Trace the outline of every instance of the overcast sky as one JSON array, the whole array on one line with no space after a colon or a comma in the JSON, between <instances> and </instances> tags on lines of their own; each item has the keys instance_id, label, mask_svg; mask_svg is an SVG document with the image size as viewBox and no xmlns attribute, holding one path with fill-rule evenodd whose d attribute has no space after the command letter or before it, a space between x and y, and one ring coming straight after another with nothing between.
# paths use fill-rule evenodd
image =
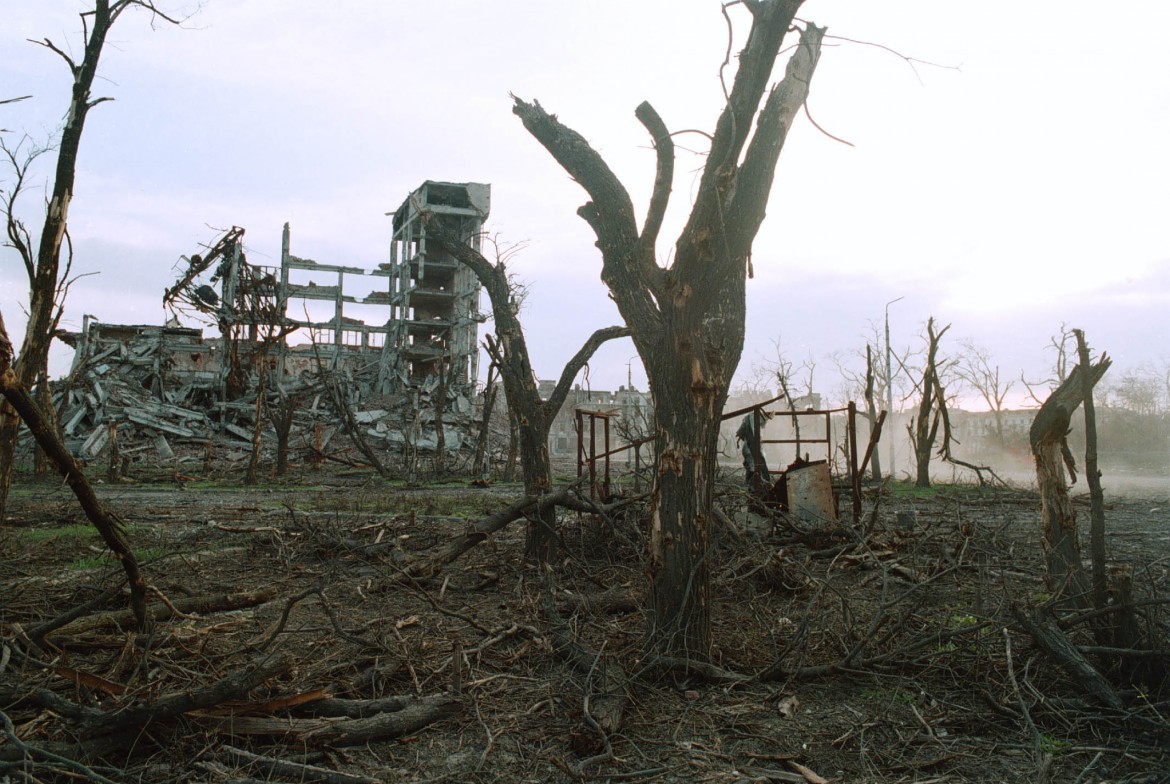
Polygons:
<instances>
[{"instance_id":1,"label":"overcast sky","mask_svg":"<svg viewBox=\"0 0 1170 784\"><path fill-rule=\"evenodd\" d=\"M101 272L74 285L64 326L79 330L84 312L110 322L161 323L163 290L175 280L175 262L232 225L244 226L250 261L278 264L282 223L291 223L293 254L331 263L371 267L388 259L392 211L425 179L491 183L490 233L527 245L512 266L531 287L524 316L538 376L551 378L591 331L619 319L599 280L600 261L591 231L574 213L585 196L511 114L509 92L540 102L591 141L625 182L641 215L653 180L653 151L632 110L649 99L672 130L712 130L723 97L718 75L728 33L717 0L498 0L279 2L272 0L159 0L161 6L191 15L181 28L151 24L146 12L127 12L107 44L95 93L117 99L92 110L83 139L71 223L78 273ZM1063 323L1085 329L1092 346L1114 355L1117 371L1170 359L1170 84L1170 4L1139 0L1099 3L1041 0L994 8L978 2L807 0L799 16L830 28L808 104L812 117L842 145L800 118L783 152L765 223L755 243L742 373L774 357L776 340L790 360L817 359L817 389L832 396L838 384L828 354L860 349L889 301L894 348L915 346L928 316L953 325L942 353L955 353L963 337L990 348L1007 376L1041 376L1053 358L1044 348ZM12 0L0 32L0 98L31 94L28 101L0 107L7 144L52 139L68 106L69 78L62 60L27 37L79 51L81 0ZM671 213L658 253L668 260L704 158L680 151ZM11 330L22 333L26 279L13 252L0 256L0 305ZM624 384L631 359L634 382L645 388L631 343L607 348L591 365L595 389ZM24 205L31 224L52 170L43 166ZM701 154L705 139L689 133L677 143ZM899 54L936 64L908 64Z\"/></svg>"}]
</instances>

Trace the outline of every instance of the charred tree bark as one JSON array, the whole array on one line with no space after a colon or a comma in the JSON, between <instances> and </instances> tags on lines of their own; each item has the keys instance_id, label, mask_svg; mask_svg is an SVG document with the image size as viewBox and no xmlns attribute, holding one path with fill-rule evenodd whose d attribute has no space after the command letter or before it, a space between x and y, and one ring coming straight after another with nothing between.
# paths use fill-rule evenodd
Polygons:
<instances>
[{"instance_id":1,"label":"charred tree bark","mask_svg":"<svg viewBox=\"0 0 1170 784\"><path fill-rule=\"evenodd\" d=\"M782 81L768 91L774 64L800 4L800 0L755 0L742 5L753 18L727 103L718 120L690 216L676 244L673 263L665 269L656 262L656 245L671 191L675 160L673 140L665 122L648 102L636 107L635 116L649 132L656 151L657 170L649 207L640 232L628 191L586 139L534 102L515 99L514 111L527 129L587 192L590 200L577 211L595 232L602 257L602 278L628 327L647 372L656 413L658 467L650 514L648 647L653 653L703 659L709 656L711 630L709 596L711 501L719 419L744 344L745 290L753 241L762 223L780 152L797 111L803 106L818 59L824 30L806 23Z\"/></svg>"},{"instance_id":2,"label":"charred tree bark","mask_svg":"<svg viewBox=\"0 0 1170 784\"><path fill-rule=\"evenodd\" d=\"M0 392L29 429L38 445L46 454L70 487L85 513L122 566L130 585L130 603L139 628L145 630L148 622L145 609L146 585L120 520L105 508L98 498L80 466L64 446L51 422L46 419L12 368L13 348L0 313Z\"/></svg>"},{"instance_id":3,"label":"charred tree bark","mask_svg":"<svg viewBox=\"0 0 1170 784\"><path fill-rule=\"evenodd\" d=\"M1082 569L1076 517L1070 501L1065 471L1067 466L1075 482L1075 466L1066 441L1072 415L1084 400L1085 391L1095 386L1110 366L1112 361L1104 355L1096 364L1078 365L1043 404L1030 428L1030 441L1041 499L1041 511L1048 586L1055 595L1064 596L1083 606L1088 595L1088 581Z\"/></svg>"},{"instance_id":4,"label":"charred tree bark","mask_svg":"<svg viewBox=\"0 0 1170 784\"><path fill-rule=\"evenodd\" d=\"M536 496L549 492L552 485L551 462L548 447L549 432L554 418L566 401L574 379L600 346L610 340L630 335L627 327L609 327L595 331L576 354L567 362L556 385L546 401L541 399L524 334L503 262L493 264L467 243L467 238L454 234L437 219L427 223L427 237L474 273L487 293L492 306L497 336L491 346L505 391L509 410L513 414L518 436L521 469L527 495ZM529 515L526 537L526 555L540 563L550 562L556 550L555 506L545 504Z\"/></svg>"}]
</instances>

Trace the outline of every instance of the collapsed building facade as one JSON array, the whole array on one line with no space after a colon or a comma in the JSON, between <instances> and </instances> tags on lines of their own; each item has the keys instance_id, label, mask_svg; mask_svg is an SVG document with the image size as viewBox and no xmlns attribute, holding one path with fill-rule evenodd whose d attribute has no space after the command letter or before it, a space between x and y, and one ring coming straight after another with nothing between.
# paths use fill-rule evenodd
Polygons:
<instances>
[{"instance_id":1,"label":"collapsed building facade","mask_svg":"<svg viewBox=\"0 0 1170 784\"><path fill-rule=\"evenodd\" d=\"M490 210L490 185L426 181L392 214L394 231L388 261L370 269L321 262L292 254L289 225L285 225L279 266L252 264L244 254L243 229L234 226L203 253L193 255L162 301L173 317L164 326L108 324L86 315L81 332L62 336L76 349L71 372L56 396L66 443L82 457L94 458L121 428L143 451L153 444L164 456L171 451L168 438L204 440L217 436L251 442L262 394L272 406L290 401L299 431L312 431L320 449L347 411L366 437L390 447L454 451L468 443L474 426L477 376L480 285L475 277L447 254L427 244L427 223L438 221L477 248ZM186 321L212 326L219 334L208 337Z\"/></svg>"}]
</instances>

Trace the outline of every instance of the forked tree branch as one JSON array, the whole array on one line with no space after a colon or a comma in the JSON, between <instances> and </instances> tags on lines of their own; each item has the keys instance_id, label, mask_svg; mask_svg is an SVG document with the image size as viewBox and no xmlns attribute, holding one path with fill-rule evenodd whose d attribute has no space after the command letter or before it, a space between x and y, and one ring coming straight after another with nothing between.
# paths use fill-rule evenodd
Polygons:
<instances>
[{"instance_id":1,"label":"forked tree branch","mask_svg":"<svg viewBox=\"0 0 1170 784\"><path fill-rule=\"evenodd\" d=\"M534 100L531 104L513 95L513 113L519 117L527 130L541 143L573 179L585 189L591 199L577 211L594 230L603 259L602 278L610 290L625 321L653 325L661 323L661 314L647 286L645 261L638 255L639 240L633 206L627 191L603 159L580 134L564 125Z\"/></svg>"}]
</instances>

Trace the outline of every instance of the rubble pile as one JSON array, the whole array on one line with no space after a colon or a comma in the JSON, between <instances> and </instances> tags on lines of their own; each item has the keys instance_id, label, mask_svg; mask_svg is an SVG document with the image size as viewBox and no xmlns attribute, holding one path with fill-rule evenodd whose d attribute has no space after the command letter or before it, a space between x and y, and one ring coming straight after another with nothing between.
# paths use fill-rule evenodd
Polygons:
<instances>
[{"instance_id":1,"label":"rubble pile","mask_svg":"<svg viewBox=\"0 0 1170 784\"><path fill-rule=\"evenodd\" d=\"M202 330L176 326L112 325L87 320L83 333L65 336L77 351L71 373L55 388L55 401L66 445L80 459L95 461L106 449L115 433L120 455L153 455L169 460L184 446L206 449L208 444L227 448L227 456L242 459L251 445L256 422L257 373L246 356L239 364L246 368L241 393L231 399L222 340L203 338ZM361 394L368 386L347 367L328 369L301 362L288 364L299 368L297 375L270 373L265 402L268 412L291 412L290 447L304 454L349 446L347 439L335 439L347 420L340 407L346 407L367 443L394 459L410 446L426 454L438 448L436 405L441 390L435 377L407 392L378 396ZM442 413L445 450L452 453L473 446L477 418L475 401L449 389ZM273 422L265 421L261 432L263 447L273 448L278 440Z\"/></svg>"}]
</instances>

